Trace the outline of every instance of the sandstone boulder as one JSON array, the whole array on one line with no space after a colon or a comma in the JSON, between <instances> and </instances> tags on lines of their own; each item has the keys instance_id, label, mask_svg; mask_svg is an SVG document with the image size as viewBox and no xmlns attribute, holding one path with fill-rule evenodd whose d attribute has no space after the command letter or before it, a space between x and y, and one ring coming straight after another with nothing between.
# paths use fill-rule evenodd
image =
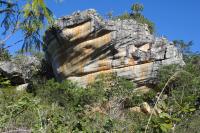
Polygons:
<instances>
[{"instance_id":1,"label":"sandstone boulder","mask_svg":"<svg viewBox=\"0 0 200 133\"><path fill-rule=\"evenodd\" d=\"M143 102L141 105L141 108L142 112L149 114L151 114L151 110L152 110L148 103L147 102Z\"/></svg>"},{"instance_id":2,"label":"sandstone boulder","mask_svg":"<svg viewBox=\"0 0 200 133\"><path fill-rule=\"evenodd\" d=\"M149 32L147 25L139 24L134 19L126 20L103 20L95 10L89 8L89 10L76 12L69 16L62 17L56 21L56 26L46 31L45 40L46 45L45 49L46 57L52 65L55 76L59 80L69 79L75 81L84 86L94 81L95 77L100 74L113 73L117 73L118 76L122 76L139 84L142 84L154 81L158 70L161 65L176 64L184 65L181 53L177 49L176 47L165 38L156 37Z\"/></svg>"}]
</instances>

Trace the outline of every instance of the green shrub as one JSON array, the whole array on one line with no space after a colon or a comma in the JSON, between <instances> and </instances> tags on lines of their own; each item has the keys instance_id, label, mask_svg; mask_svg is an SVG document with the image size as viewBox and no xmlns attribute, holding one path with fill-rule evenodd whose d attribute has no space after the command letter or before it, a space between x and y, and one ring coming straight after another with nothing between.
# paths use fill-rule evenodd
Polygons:
<instances>
[{"instance_id":1,"label":"green shrub","mask_svg":"<svg viewBox=\"0 0 200 133\"><path fill-rule=\"evenodd\" d=\"M77 120L73 118L76 118L74 114L65 110L66 109L60 106L55 103L50 104L46 104L42 102L41 98L35 97L33 95L26 92L20 92L15 90L15 88L3 88L5 89L1 89L0 100L0 130L1 132L6 131L22 129L25 130L38 133L39 132L64 132L73 127L72 120Z\"/></svg>"},{"instance_id":2,"label":"green shrub","mask_svg":"<svg viewBox=\"0 0 200 133\"><path fill-rule=\"evenodd\" d=\"M88 132L95 131L103 132L108 131L116 131L115 125L118 120L114 120L112 117L96 113L90 115L85 114L85 105L90 105L91 106L96 103L100 104L113 99L121 99L125 97L129 97L132 93L133 89L135 88L133 83L125 79L117 77L114 73L109 75L99 75L94 83L85 88L80 87L70 81L64 81L61 83L59 83L54 80L49 80L44 84L35 86L35 93L36 97L40 98L43 104L48 104L57 103L59 106L64 108L66 112L70 112L70 114L74 116L74 121L70 120L68 122L70 126L70 131L84 131ZM92 119L91 116L92 115Z\"/></svg>"},{"instance_id":3,"label":"green shrub","mask_svg":"<svg viewBox=\"0 0 200 133\"><path fill-rule=\"evenodd\" d=\"M148 130L148 132L170 132L173 125L178 125L177 132L183 124L180 121L187 120L195 114L200 109L200 87L200 77L195 73L199 73L198 63L192 61L183 67L175 66L175 65L163 67L160 71L159 76L159 84L154 88L156 89L144 94L133 93L135 86L133 83L123 78L117 77L116 74L103 75L99 75L95 81L95 82L84 88L81 87L72 82L67 80L60 83L52 79L45 82L36 82L33 84L31 93L27 93L26 91L16 91L14 85L3 86L0 90L0 130L1 132L19 129L24 129L33 132L113 132L144 132L149 116L143 113L138 113L130 112L128 108L135 106L140 106L141 103L146 102L153 106L155 104L157 92L159 93L168 80L175 72L180 71L178 75L169 82L164 93L168 95L166 99L160 99L158 106L163 111L160 115L152 116ZM108 110L92 111L93 107L99 107L100 110L106 102L111 105ZM112 108L115 104L119 105L122 103L124 104L123 108ZM194 122L191 122L190 126L195 126ZM198 72L193 72L192 68L196 71ZM6 82L6 79L1 80ZM195 128L196 131L197 126Z\"/></svg>"},{"instance_id":4,"label":"green shrub","mask_svg":"<svg viewBox=\"0 0 200 133\"><path fill-rule=\"evenodd\" d=\"M19 127L31 126L32 121L34 121L34 119L30 121L29 120L30 117L34 116L34 114L32 108L31 109L32 104L29 104L34 101L30 101L29 96L27 93L22 92L18 92L13 88L15 87L10 87L8 88L2 88L0 91L1 91L0 98L0 113L0 122L1 128L0 126L0 131L6 130ZM28 111L29 109L29 111L28 115L26 115Z\"/></svg>"},{"instance_id":5,"label":"green shrub","mask_svg":"<svg viewBox=\"0 0 200 133\"><path fill-rule=\"evenodd\" d=\"M191 57L189 58L191 59L187 60L185 67L181 67L173 65L163 67L160 71L159 76L159 82L157 86L157 91L161 91L164 86L167 85L164 92L168 95L167 99L161 100L166 106L166 110L165 108L164 113L169 117L153 117L152 124L153 128L155 125L157 130L158 129L163 132L168 132L168 128L169 129L175 125L179 124L180 122L190 118L191 117L197 112L199 111L200 104L199 100L200 92L200 78L199 73L200 71L198 61L200 58L195 56L196 57ZM185 129L187 129L187 125L183 126L182 124L183 131ZM163 123L166 127L162 127ZM194 127L190 127L191 129ZM168 80L171 79L170 81Z\"/></svg>"},{"instance_id":6,"label":"green shrub","mask_svg":"<svg viewBox=\"0 0 200 133\"><path fill-rule=\"evenodd\" d=\"M11 55L8 50L0 48L0 61L6 61L11 59Z\"/></svg>"},{"instance_id":7,"label":"green shrub","mask_svg":"<svg viewBox=\"0 0 200 133\"><path fill-rule=\"evenodd\" d=\"M10 87L11 85L11 81L7 78L5 77L0 74L0 88Z\"/></svg>"},{"instance_id":8,"label":"green shrub","mask_svg":"<svg viewBox=\"0 0 200 133\"><path fill-rule=\"evenodd\" d=\"M44 85L40 85L36 87L36 93L37 97L42 98L44 102L51 103L57 103L58 105L63 107L72 111L79 111L79 109L83 109L84 106L92 103L101 101L103 98L104 92L102 89L96 88L90 87L92 88L83 88L78 86L70 81L67 80L62 82L62 83L55 82L54 80L48 80Z\"/></svg>"},{"instance_id":9,"label":"green shrub","mask_svg":"<svg viewBox=\"0 0 200 133\"><path fill-rule=\"evenodd\" d=\"M101 74L103 75L99 75L96 79L94 83L92 84L91 85L92 88L100 89L105 91L107 98L107 99L111 99L113 97L118 97L120 98L125 97L129 97L132 93L135 87L135 84L130 81L127 80L127 79L120 77L119 77L115 74Z\"/></svg>"},{"instance_id":10,"label":"green shrub","mask_svg":"<svg viewBox=\"0 0 200 133\"><path fill-rule=\"evenodd\" d=\"M137 4L133 4L133 6L131 8L132 12L130 13L126 12L121 15L118 16L113 19L119 19L123 20L132 19L136 20L137 22L143 24L147 24L149 30L151 34L155 33L155 24L147 18L146 17L142 15L143 7L144 9L143 5L136 3Z\"/></svg>"},{"instance_id":11,"label":"green shrub","mask_svg":"<svg viewBox=\"0 0 200 133\"><path fill-rule=\"evenodd\" d=\"M184 119L175 127L175 132L178 133L187 133L191 132L194 133L198 133L200 129L199 124L200 126L200 112L198 111L196 112L191 116Z\"/></svg>"}]
</instances>

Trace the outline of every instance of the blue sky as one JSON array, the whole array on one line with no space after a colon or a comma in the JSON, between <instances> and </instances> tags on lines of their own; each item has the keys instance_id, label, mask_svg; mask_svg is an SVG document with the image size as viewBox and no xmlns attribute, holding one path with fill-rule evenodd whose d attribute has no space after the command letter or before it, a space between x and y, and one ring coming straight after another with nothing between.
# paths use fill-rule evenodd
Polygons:
<instances>
[{"instance_id":1,"label":"blue sky","mask_svg":"<svg viewBox=\"0 0 200 133\"><path fill-rule=\"evenodd\" d=\"M180 39L187 41L193 40L194 46L192 47L193 51L200 51L200 0L64 0L60 3L55 0L46 0L47 6L52 10L56 18L66 15L68 15L75 11L80 10L84 10L89 8L93 8L97 10L103 17L110 11L112 11L114 15L119 15L125 11L130 12L130 7L133 3L138 2L144 4L144 9L143 14L148 18L154 22L156 26L156 34L159 36L166 36L169 40ZM8 43L12 43L17 39L21 37L21 33L17 33ZM9 49L12 53L20 48L20 43L19 45Z\"/></svg>"}]
</instances>

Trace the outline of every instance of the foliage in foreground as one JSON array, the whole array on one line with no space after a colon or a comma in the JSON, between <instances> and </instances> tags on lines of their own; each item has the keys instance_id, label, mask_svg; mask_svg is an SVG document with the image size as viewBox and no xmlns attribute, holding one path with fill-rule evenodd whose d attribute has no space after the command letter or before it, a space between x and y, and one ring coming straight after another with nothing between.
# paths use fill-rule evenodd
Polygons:
<instances>
[{"instance_id":1,"label":"foliage in foreground","mask_svg":"<svg viewBox=\"0 0 200 133\"><path fill-rule=\"evenodd\" d=\"M45 82L35 82L31 88L26 91L16 91L15 87L10 85L8 80L2 77L0 81L1 82L0 97L0 131L25 130L35 132L115 132L144 132L149 116L148 114L140 113L130 112L129 107L139 106L144 102L148 102L152 107L155 105L157 96L170 78L176 73L179 72L168 84L162 96L157 105L163 112L158 115L153 115L147 132L173 132L183 132L192 131L196 132L199 130L198 121L196 121L200 107L200 64L199 66L200 58L197 56L193 56L188 59L186 66L182 67L173 65L164 67L160 70L159 77L159 83L151 92L144 94L133 93L135 86L131 82L113 75L100 75L93 84L85 88L82 88L69 81L65 81L60 84L52 79Z\"/></svg>"},{"instance_id":2,"label":"foliage in foreground","mask_svg":"<svg viewBox=\"0 0 200 133\"><path fill-rule=\"evenodd\" d=\"M145 123L143 114L133 114L127 113L122 117L117 116L116 112L111 113L115 109L108 108L104 113L102 109L97 110L97 105L104 107L109 100L116 104L116 106L120 105L120 102L123 102L123 97L129 97L134 87L132 83L124 79L122 79L112 75L110 76L105 76L101 75L95 83L86 88L82 88L69 81L65 81L61 83L55 82L54 80L50 80L45 83L46 84L36 85L32 88L31 93L23 92L16 91L11 85L1 89L0 100L0 110L1 108L0 119L1 131L17 130L21 129L26 130L30 130L33 132L61 132L72 131L77 132L82 131L89 132L93 132L100 131L98 132L119 131L131 131L136 128L141 128L136 123ZM125 108L121 108L125 110Z\"/></svg>"},{"instance_id":3,"label":"foliage in foreground","mask_svg":"<svg viewBox=\"0 0 200 133\"><path fill-rule=\"evenodd\" d=\"M2 49L6 49L15 45L18 43L23 42L22 49L22 50L26 50L26 51L33 47L39 49L43 43L41 39L41 36L43 31L46 27L47 23L52 24L54 20L53 21L52 13L46 5L44 0L29 0L25 1L11 0L0 0L0 15L3 17L0 19L1 29L1 34L3 38L0 39L0 56L1 54ZM6 46L8 40L17 32L19 32L19 30L22 34L24 36L12 44L8 46L4 47Z\"/></svg>"},{"instance_id":4,"label":"foliage in foreground","mask_svg":"<svg viewBox=\"0 0 200 133\"><path fill-rule=\"evenodd\" d=\"M164 92L168 97L168 98L162 100L161 99L160 104L165 107L163 108L165 113L168 114L168 118L173 119L170 123L170 127L174 127L175 132L179 132L180 126L179 128L180 123L183 123L187 119L189 123L190 122L190 118L199 111L200 107L200 101L199 103L200 95L200 66L198 62L200 61L200 57L197 55L193 56L188 57L186 64L184 67L173 65L163 67L160 71L159 78L160 81L156 88L159 93L163 87L167 82L167 86ZM199 127L187 127L186 125L182 127L185 128L196 128L196 131L200 129ZM169 121L164 121L165 124L169 124ZM171 78L169 77L173 77L170 82L167 81ZM161 123L159 122L161 121L157 120L155 121Z\"/></svg>"}]
</instances>

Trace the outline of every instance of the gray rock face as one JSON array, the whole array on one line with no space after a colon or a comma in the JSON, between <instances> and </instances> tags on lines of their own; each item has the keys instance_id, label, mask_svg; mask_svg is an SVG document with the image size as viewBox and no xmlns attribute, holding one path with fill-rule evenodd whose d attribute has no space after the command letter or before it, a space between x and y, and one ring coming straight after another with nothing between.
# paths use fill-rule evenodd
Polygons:
<instances>
[{"instance_id":1,"label":"gray rock face","mask_svg":"<svg viewBox=\"0 0 200 133\"><path fill-rule=\"evenodd\" d=\"M36 57L26 56L28 57L22 56L14 58L10 61L1 61L0 64L0 73L4 76L11 80L12 83L17 84L22 84L24 83L32 77L34 73L38 71L40 67L41 63Z\"/></svg>"},{"instance_id":2,"label":"gray rock face","mask_svg":"<svg viewBox=\"0 0 200 133\"><path fill-rule=\"evenodd\" d=\"M156 37L149 32L147 25L140 24L133 20L104 20L92 9L81 12L76 12L69 16L62 17L56 21L56 28L54 28L47 30L45 38L46 46L45 52L47 57L53 68L55 74L58 80L69 79L77 82L81 85L86 85L92 82L98 74L115 73L119 76L125 77L135 82L144 84L154 79L160 66L171 64L177 64L184 65L182 56L174 45L169 42L166 38L162 38Z\"/></svg>"},{"instance_id":3,"label":"gray rock face","mask_svg":"<svg viewBox=\"0 0 200 133\"><path fill-rule=\"evenodd\" d=\"M0 71L3 76L7 77L14 83L20 83L18 84L24 83L24 79L22 78L23 76L22 77L22 72L17 66L17 65L11 62L7 61L4 61L0 62Z\"/></svg>"}]
</instances>

